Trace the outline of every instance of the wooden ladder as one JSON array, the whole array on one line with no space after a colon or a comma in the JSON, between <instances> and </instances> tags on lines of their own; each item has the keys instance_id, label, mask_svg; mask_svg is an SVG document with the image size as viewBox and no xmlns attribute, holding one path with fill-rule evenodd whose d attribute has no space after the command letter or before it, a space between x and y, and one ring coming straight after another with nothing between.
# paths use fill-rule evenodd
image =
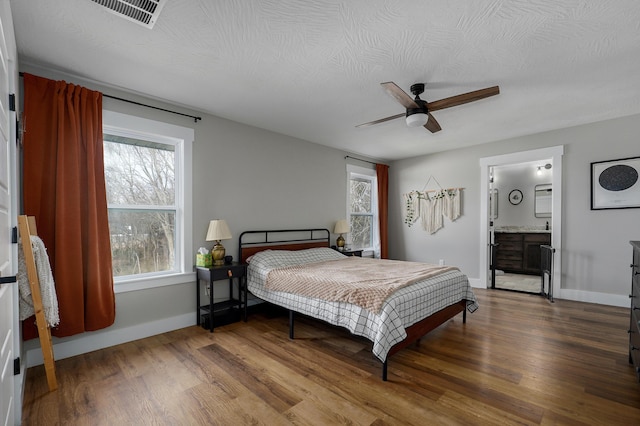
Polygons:
<instances>
[{"instance_id":1,"label":"wooden ladder","mask_svg":"<svg viewBox=\"0 0 640 426\"><path fill-rule=\"evenodd\" d=\"M19 232L22 239L22 247L34 308L37 326L44 362L46 375L49 391L57 390L57 382L55 372L54 356L53 351L50 328L46 320L42 304L40 285L30 238L31 235L37 235L37 231L35 217L31 216L21 215L18 218Z\"/></svg>"}]
</instances>

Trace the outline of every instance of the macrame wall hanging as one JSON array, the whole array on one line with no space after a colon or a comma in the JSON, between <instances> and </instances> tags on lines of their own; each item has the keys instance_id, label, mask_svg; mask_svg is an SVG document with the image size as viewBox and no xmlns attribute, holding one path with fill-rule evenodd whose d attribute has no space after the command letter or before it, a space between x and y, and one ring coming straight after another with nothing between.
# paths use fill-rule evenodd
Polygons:
<instances>
[{"instance_id":1,"label":"macrame wall hanging","mask_svg":"<svg viewBox=\"0 0 640 426\"><path fill-rule=\"evenodd\" d=\"M419 220L424 230L432 235L444 226L443 217L447 217L452 222L461 216L461 191L465 188L443 188L434 176L430 176L426 183L421 191L416 190L402 194L404 205L403 219L404 223L411 227ZM432 179L437 185L439 189L427 190L426 189Z\"/></svg>"}]
</instances>

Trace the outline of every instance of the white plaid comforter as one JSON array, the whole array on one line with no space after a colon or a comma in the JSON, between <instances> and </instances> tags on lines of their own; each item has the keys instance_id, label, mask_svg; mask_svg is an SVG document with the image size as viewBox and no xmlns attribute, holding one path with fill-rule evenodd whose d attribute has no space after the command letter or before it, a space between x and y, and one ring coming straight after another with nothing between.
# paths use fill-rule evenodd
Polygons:
<instances>
[{"instance_id":1,"label":"white plaid comforter","mask_svg":"<svg viewBox=\"0 0 640 426\"><path fill-rule=\"evenodd\" d=\"M342 302L330 302L289 293L269 291L264 286L268 272L275 268L332 260L350 259L330 248L314 248L300 251L266 250L255 254L250 260L248 270L248 290L261 299L300 313L325 321L331 324L347 328L351 333L365 337L373 342L373 354L382 361L386 360L387 355L392 346L406 338L405 328L446 307L466 299L468 312L474 312L478 307L477 303L466 276L457 269L410 285L400 289L385 300L381 309L377 314L355 305Z\"/></svg>"}]
</instances>

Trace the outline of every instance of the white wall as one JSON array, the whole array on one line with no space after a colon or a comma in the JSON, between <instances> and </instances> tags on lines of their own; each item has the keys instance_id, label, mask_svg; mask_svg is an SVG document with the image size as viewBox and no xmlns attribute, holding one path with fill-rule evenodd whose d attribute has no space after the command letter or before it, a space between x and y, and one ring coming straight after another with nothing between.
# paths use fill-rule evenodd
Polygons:
<instances>
[{"instance_id":1,"label":"white wall","mask_svg":"<svg viewBox=\"0 0 640 426\"><path fill-rule=\"evenodd\" d=\"M623 306L628 306L630 246L629 240L640 240L640 209L590 211L590 162L640 156L640 151L637 136L640 132L640 115L623 118L491 143L485 145L393 162L390 169L390 256L399 259L432 261L445 258L446 263L457 265L474 280L480 278L479 255L480 158L546 147L564 145L565 149L563 158L562 291L557 297ZM422 188L430 175L434 175L443 186L464 186L463 216L453 223L445 221L445 227L433 235L429 235L416 226L409 228L402 224L401 193Z\"/></svg>"}]
</instances>

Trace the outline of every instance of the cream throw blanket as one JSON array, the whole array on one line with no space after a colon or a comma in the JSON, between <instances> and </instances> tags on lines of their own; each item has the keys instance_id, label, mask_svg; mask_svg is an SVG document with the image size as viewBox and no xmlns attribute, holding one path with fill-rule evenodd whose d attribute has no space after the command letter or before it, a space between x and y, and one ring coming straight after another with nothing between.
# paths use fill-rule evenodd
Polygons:
<instances>
[{"instance_id":1,"label":"cream throw blanket","mask_svg":"<svg viewBox=\"0 0 640 426\"><path fill-rule=\"evenodd\" d=\"M58 304L54 280L50 266L49 259L44 242L37 236L31 235L31 241L38 277L40 284L40 292L46 321L52 328L59 324L59 315ZM18 259L19 263L17 277L19 292L19 319L22 321L35 314L25 259L21 245L18 246Z\"/></svg>"},{"instance_id":2,"label":"cream throw blanket","mask_svg":"<svg viewBox=\"0 0 640 426\"><path fill-rule=\"evenodd\" d=\"M368 258L348 257L350 258L273 269L268 273L265 286L269 290L298 294L309 297L332 301L351 303L375 313L379 312L385 299L395 291L408 285L459 268L448 266L439 266L422 263Z\"/></svg>"}]
</instances>

